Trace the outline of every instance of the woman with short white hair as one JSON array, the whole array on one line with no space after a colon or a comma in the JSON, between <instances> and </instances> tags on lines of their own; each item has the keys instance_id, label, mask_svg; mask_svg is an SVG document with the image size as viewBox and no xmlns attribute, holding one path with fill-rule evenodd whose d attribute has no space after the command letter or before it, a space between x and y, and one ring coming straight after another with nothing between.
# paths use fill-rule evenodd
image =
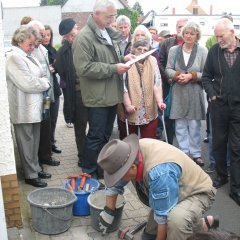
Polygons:
<instances>
[{"instance_id":1,"label":"woman with short white hair","mask_svg":"<svg viewBox=\"0 0 240 240\"><path fill-rule=\"evenodd\" d=\"M139 41L140 40L146 40L151 46L152 40L152 36L148 29L143 25L138 25L135 29L132 35L131 44L131 46L133 46L135 42ZM159 53L160 52L156 51L151 54L151 55L156 58L158 66L159 66L160 62L159 61ZM131 47L128 47L130 48L126 50L126 54L130 53L131 51Z\"/></svg>"},{"instance_id":2,"label":"woman with short white hair","mask_svg":"<svg viewBox=\"0 0 240 240\"><path fill-rule=\"evenodd\" d=\"M39 178L44 178L41 171L38 161L38 152L40 136L40 123L42 119L43 105L43 92L49 89L50 85L48 79L42 69L41 65L37 59L31 56L31 54L35 47L36 37L36 32L30 27L22 26L16 30L12 38L12 50L6 53L6 74L11 123L13 124L17 144L20 158L24 171L25 181L26 183L36 187L46 187L47 183L43 181Z\"/></svg>"}]
</instances>

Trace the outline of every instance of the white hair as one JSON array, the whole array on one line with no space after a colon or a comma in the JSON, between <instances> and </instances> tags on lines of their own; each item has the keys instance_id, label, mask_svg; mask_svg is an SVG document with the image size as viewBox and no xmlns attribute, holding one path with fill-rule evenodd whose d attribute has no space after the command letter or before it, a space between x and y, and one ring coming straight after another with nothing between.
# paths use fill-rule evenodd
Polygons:
<instances>
[{"instance_id":1,"label":"white hair","mask_svg":"<svg viewBox=\"0 0 240 240\"><path fill-rule=\"evenodd\" d=\"M95 4L93 8L93 13L96 13L96 11L103 11L107 9L107 8L111 6L112 7L116 8L115 3L114 1L110 0L96 0Z\"/></svg>"},{"instance_id":2,"label":"white hair","mask_svg":"<svg viewBox=\"0 0 240 240\"><path fill-rule=\"evenodd\" d=\"M117 17L116 22L117 26L124 24L128 24L131 28L131 23L130 19L126 16L125 15L121 15Z\"/></svg>"},{"instance_id":3,"label":"white hair","mask_svg":"<svg viewBox=\"0 0 240 240\"><path fill-rule=\"evenodd\" d=\"M33 20L31 21L26 25L29 27L31 27L38 31L43 30L45 30L45 26L39 21L37 20Z\"/></svg>"},{"instance_id":4,"label":"white hair","mask_svg":"<svg viewBox=\"0 0 240 240\"><path fill-rule=\"evenodd\" d=\"M219 26L221 26L223 29L234 30L234 25L232 21L231 21L227 18L223 18L219 19L216 23L215 28Z\"/></svg>"},{"instance_id":5,"label":"white hair","mask_svg":"<svg viewBox=\"0 0 240 240\"><path fill-rule=\"evenodd\" d=\"M145 33L146 39L144 40L148 40L146 41L151 42L152 38L152 36L148 29L143 25L138 25L135 29L132 36L132 46L136 41L135 37L137 33L137 32L142 31Z\"/></svg>"}]
</instances>

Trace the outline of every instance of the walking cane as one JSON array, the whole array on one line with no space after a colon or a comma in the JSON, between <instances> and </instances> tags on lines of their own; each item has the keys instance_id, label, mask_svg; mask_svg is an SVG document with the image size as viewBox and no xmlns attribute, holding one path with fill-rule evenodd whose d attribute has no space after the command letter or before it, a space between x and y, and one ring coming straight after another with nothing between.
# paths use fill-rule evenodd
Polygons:
<instances>
[{"instance_id":1,"label":"walking cane","mask_svg":"<svg viewBox=\"0 0 240 240\"><path fill-rule=\"evenodd\" d=\"M127 137L129 134L129 129L128 124L127 113L125 109L125 121L126 129Z\"/></svg>"},{"instance_id":2,"label":"walking cane","mask_svg":"<svg viewBox=\"0 0 240 240\"><path fill-rule=\"evenodd\" d=\"M128 121L127 116L127 112L123 103L122 106L124 113L125 121L126 131L127 137L129 134Z\"/></svg>"},{"instance_id":3,"label":"walking cane","mask_svg":"<svg viewBox=\"0 0 240 240\"><path fill-rule=\"evenodd\" d=\"M164 132L166 143L168 143L168 137L167 136L165 123L164 116L164 109L162 112L162 121Z\"/></svg>"}]
</instances>

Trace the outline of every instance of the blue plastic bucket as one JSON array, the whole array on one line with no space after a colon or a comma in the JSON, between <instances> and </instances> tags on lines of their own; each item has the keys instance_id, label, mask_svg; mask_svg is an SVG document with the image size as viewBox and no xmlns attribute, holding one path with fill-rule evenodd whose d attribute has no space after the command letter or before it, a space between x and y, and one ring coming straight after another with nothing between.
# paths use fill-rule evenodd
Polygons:
<instances>
[{"instance_id":1,"label":"blue plastic bucket","mask_svg":"<svg viewBox=\"0 0 240 240\"><path fill-rule=\"evenodd\" d=\"M84 186L85 189L86 184L90 184L88 185L90 186L88 191L83 191L81 192L76 190L79 185L80 185L81 179L82 178L77 178L76 181L76 187L74 192L75 196L76 194L77 200L73 205L73 215L76 216L86 216L90 215L90 207L88 202L87 199L89 195L99 189L100 183L95 179L91 178L87 178ZM65 189L69 189L67 188L67 184L68 182L71 186L71 180L69 180L65 182L64 187Z\"/></svg>"}]
</instances>

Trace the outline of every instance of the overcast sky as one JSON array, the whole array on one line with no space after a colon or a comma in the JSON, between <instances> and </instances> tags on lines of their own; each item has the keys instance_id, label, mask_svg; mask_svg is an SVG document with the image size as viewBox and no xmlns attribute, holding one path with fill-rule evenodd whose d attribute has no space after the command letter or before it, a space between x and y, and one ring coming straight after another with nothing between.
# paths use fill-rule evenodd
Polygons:
<instances>
[{"instance_id":1,"label":"overcast sky","mask_svg":"<svg viewBox=\"0 0 240 240\"><path fill-rule=\"evenodd\" d=\"M39 6L40 0L2 0L3 6L4 7L24 7Z\"/></svg>"},{"instance_id":2,"label":"overcast sky","mask_svg":"<svg viewBox=\"0 0 240 240\"><path fill-rule=\"evenodd\" d=\"M162 1L156 0L137 0L140 4L142 7L145 14L149 11L154 9L158 14L162 13L164 9L168 6L170 8L164 12L166 13L170 13L172 12L172 8L175 7L176 9L176 13L180 13L177 11L183 9L190 4L192 0L160 0ZM215 0L198 0L199 5L203 6L204 10L208 13L209 13L210 6L212 3L213 7L213 13L216 14L220 14L224 12L235 14L240 14L240 1L236 0L229 0L225 1ZM40 1L40 0L2 0L4 8L5 7L17 7L38 6ZM130 6L134 6L132 5L137 1L135 0L128 0Z\"/></svg>"}]
</instances>

